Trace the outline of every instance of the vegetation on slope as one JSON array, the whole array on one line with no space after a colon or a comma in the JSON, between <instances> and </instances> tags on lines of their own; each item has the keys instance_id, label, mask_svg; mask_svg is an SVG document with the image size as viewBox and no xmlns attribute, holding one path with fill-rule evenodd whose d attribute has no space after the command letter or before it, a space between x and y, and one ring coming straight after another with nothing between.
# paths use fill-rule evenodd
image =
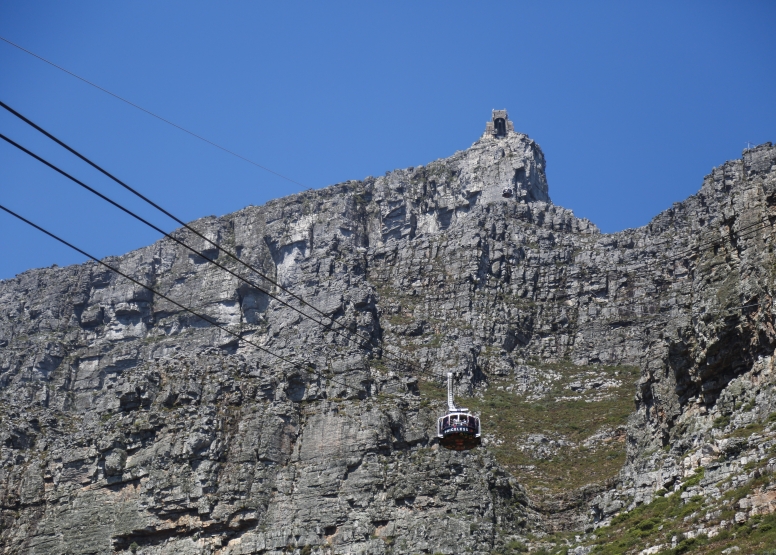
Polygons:
<instances>
[{"instance_id":1,"label":"vegetation on slope","mask_svg":"<svg viewBox=\"0 0 776 555\"><path fill-rule=\"evenodd\" d=\"M672 555L687 554L720 555L739 554L776 555L776 514L773 510L773 501L776 497L776 476L773 471L776 454L776 413L772 413L760 422L748 424L723 435L720 439L746 438L750 449L730 455L721 453L709 468L724 466L741 468L720 480L720 476L709 478L704 467L700 467L673 491L660 491L652 502L622 513L612 519L610 525L598 529L593 533L575 541L569 534L550 535L541 539L542 549L535 551L554 555L567 554L570 545L584 545L591 549L592 554L610 555L631 554L663 554ZM505 550L501 555L520 552ZM752 514L753 501L758 513Z\"/></svg>"},{"instance_id":2,"label":"vegetation on slope","mask_svg":"<svg viewBox=\"0 0 776 555\"><path fill-rule=\"evenodd\" d=\"M461 404L481 415L485 446L533 495L567 492L589 484L602 483L615 477L625 461L624 426L633 408L634 383L639 372L635 367L615 367L578 366L568 363L550 365L537 365L537 370L552 378L540 393L517 394L495 380L478 396L459 400ZM420 385L422 395L442 401L447 391L435 384L423 381ZM575 382L582 382L586 377L597 383L607 383L609 387L575 391L569 387Z\"/></svg>"}]
</instances>

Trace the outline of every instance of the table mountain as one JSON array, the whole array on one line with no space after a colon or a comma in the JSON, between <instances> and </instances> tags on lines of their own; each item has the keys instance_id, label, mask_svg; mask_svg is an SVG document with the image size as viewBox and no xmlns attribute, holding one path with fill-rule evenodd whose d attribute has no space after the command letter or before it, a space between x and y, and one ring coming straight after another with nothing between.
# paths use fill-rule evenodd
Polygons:
<instances>
[{"instance_id":1,"label":"table mountain","mask_svg":"<svg viewBox=\"0 0 776 555\"><path fill-rule=\"evenodd\" d=\"M406 554L515 553L530 549L579 553L629 540L621 525L634 514L673 500L698 514L665 528L656 521L617 553L712 542L761 520L776 508L774 436L774 233L776 217L776 149L770 143L745 151L741 159L724 163L705 177L698 193L658 215L642 228L607 234L550 201L543 152L533 140L502 125L492 126L471 148L431 163L302 193L189 224L212 243L183 228L172 234L197 254L168 239L104 262L152 289L146 289L96 263L31 270L0 283L0 552L39 554ZM444 407L446 372L453 372L459 401L482 416L484 446L470 452L440 449L434 427ZM187 312L161 295L203 314L221 329ZM245 282L208 262L209 257L244 278ZM266 276L251 271L227 254L232 252ZM742 493L724 505L726 491Z\"/></svg>"}]
</instances>

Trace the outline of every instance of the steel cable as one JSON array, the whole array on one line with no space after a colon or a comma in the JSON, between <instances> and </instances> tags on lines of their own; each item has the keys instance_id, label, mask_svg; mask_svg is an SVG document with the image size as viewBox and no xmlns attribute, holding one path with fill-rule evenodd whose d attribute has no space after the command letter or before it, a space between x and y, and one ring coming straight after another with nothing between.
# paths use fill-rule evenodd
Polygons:
<instances>
[{"instance_id":1,"label":"steel cable","mask_svg":"<svg viewBox=\"0 0 776 555\"><path fill-rule=\"evenodd\" d=\"M342 337L351 342L352 337L338 329L333 329L331 325L317 319L270 292L259 285L228 268L202 252L190 246L180 239L169 233L132 211L98 191L4 135L0 133L0 138L90 192L159 233L231 275L246 284L264 293L304 317ZM408 361L388 356L384 353L381 353L383 359L408 366L422 373L435 378L439 376L421 368ZM356 335L362 339L367 336ZM370 345L374 343L369 339ZM348 329L341 325L343 329ZM381 348L378 344L376 348Z\"/></svg>"},{"instance_id":2,"label":"steel cable","mask_svg":"<svg viewBox=\"0 0 776 555\"><path fill-rule=\"evenodd\" d=\"M99 259L62 238L29 220L1 204L0 209L28 225L38 230L66 246L117 274L186 312L223 331L241 341L293 367L350 389L356 389L351 385L334 379L310 367L306 367L286 357L279 355L256 343L244 338L238 333L231 330L212 319L174 300L168 296L141 282L104 261ZM389 393L384 395L402 398Z\"/></svg>"},{"instance_id":3,"label":"steel cable","mask_svg":"<svg viewBox=\"0 0 776 555\"><path fill-rule=\"evenodd\" d=\"M5 38L0 35L0 40L28 54L109 95L153 117L194 137L223 151L255 166L263 170L304 188L305 185L224 147L175 123L160 116L143 107L136 104L80 76Z\"/></svg>"}]
</instances>

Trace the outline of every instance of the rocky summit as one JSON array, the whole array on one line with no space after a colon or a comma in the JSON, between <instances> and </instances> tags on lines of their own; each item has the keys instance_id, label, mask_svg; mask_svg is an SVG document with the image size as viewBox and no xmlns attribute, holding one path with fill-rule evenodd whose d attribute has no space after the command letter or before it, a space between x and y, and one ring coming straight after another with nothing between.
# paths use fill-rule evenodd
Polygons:
<instances>
[{"instance_id":1,"label":"rocky summit","mask_svg":"<svg viewBox=\"0 0 776 555\"><path fill-rule=\"evenodd\" d=\"M758 553L776 545L776 330L774 326L776 187L776 148L768 142L712 170L696 194L658 215L645 227L607 234L550 201L543 151L499 110L478 142L444 160L305 192L189 224L212 243L183 228L169 238L104 263L135 279L135 283L97 263L31 270L0 283L0 554L231 555L605 553ZM446 408L446 373L453 373L457 399L482 418L482 447L457 453L440 447L435 424Z\"/></svg>"}]
</instances>

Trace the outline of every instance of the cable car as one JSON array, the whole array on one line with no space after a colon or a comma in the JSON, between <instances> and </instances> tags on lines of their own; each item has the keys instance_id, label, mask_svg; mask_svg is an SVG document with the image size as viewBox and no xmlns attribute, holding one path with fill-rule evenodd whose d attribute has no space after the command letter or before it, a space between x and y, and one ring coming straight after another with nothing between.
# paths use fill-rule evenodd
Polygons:
<instances>
[{"instance_id":1,"label":"cable car","mask_svg":"<svg viewBox=\"0 0 776 555\"><path fill-rule=\"evenodd\" d=\"M505 198L511 198L513 195L513 189L510 187L505 187L502 191L502 196Z\"/></svg>"},{"instance_id":2,"label":"cable car","mask_svg":"<svg viewBox=\"0 0 776 555\"><path fill-rule=\"evenodd\" d=\"M470 413L469 409L456 407L453 400L452 373L448 373L448 410L446 414L438 419L437 428L437 436L440 440L440 444L445 448L458 451L469 450L480 445L481 441L480 419Z\"/></svg>"}]
</instances>

